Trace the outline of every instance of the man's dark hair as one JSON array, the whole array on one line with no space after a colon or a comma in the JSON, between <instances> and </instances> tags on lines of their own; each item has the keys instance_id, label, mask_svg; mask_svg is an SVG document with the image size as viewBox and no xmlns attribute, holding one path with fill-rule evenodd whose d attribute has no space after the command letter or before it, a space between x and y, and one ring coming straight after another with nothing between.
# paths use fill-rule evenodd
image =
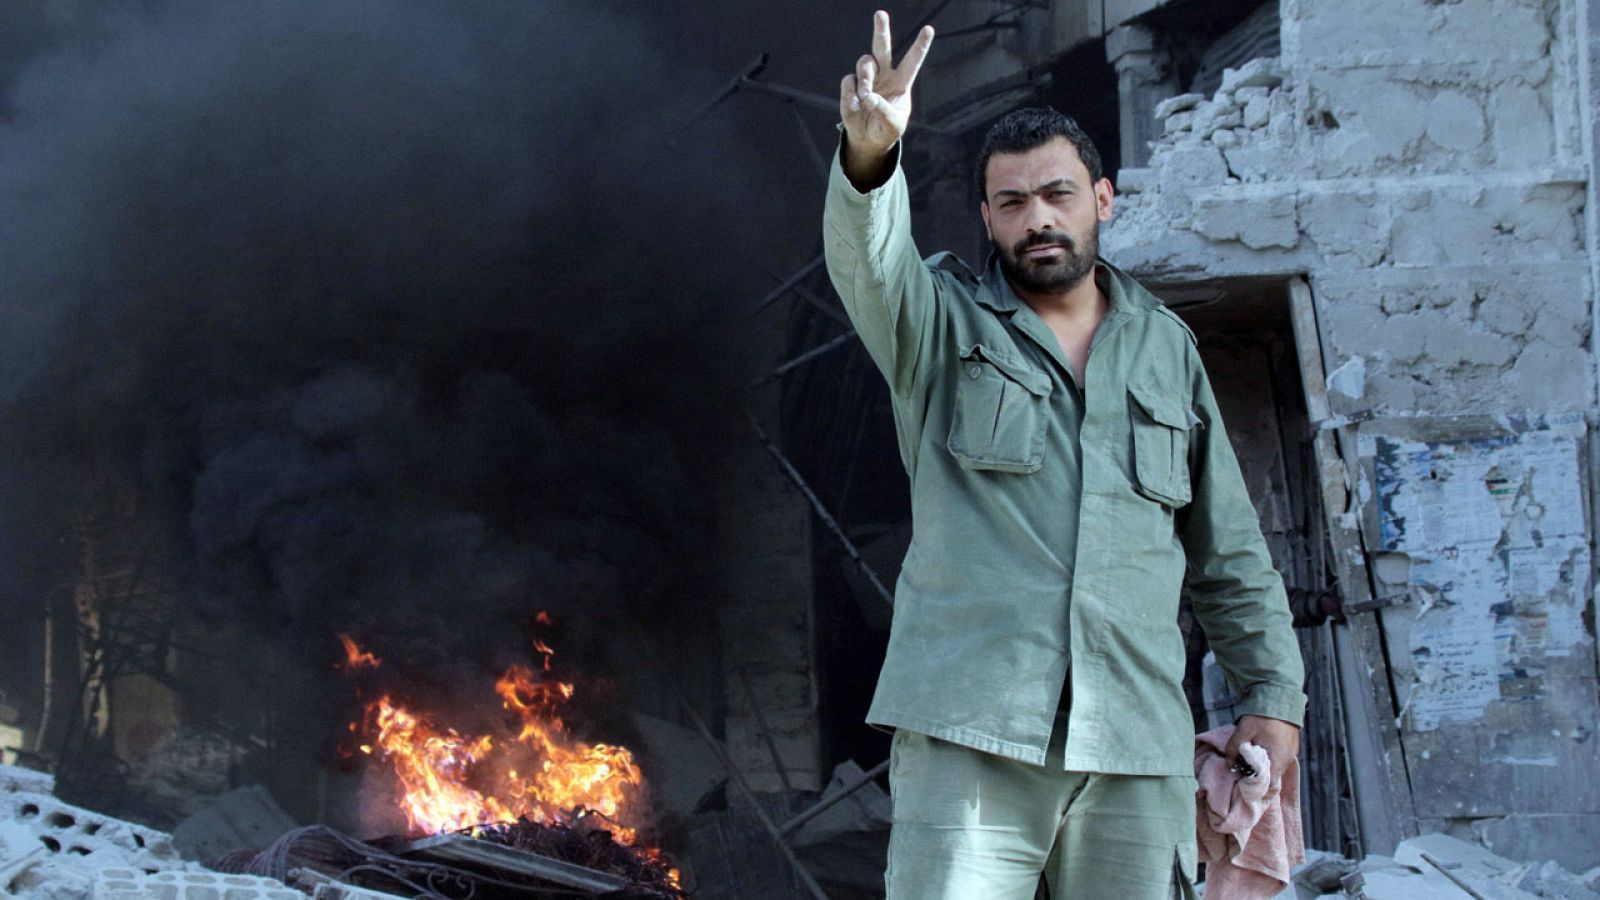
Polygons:
<instances>
[{"instance_id":1,"label":"man's dark hair","mask_svg":"<svg viewBox=\"0 0 1600 900\"><path fill-rule=\"evenodd\" d=\"M1048 107L1030 107L1012 111L994 123L987 132L977 160L974 181L981 200L987 200L987 164L994 154L1022 153L1044 145L1057 136L1065 137L1072 143L1094 182L1104 177L1103 164L1099 154L1091 139L1074 119Z\"/></svg>"}]
</instances>

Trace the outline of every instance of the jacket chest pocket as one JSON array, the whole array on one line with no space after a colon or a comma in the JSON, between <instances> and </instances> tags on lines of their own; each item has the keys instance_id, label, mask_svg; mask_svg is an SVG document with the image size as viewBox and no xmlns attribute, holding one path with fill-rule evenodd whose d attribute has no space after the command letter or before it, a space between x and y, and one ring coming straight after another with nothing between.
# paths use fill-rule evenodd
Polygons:
<instances>
[{"instance_id":1,"label":"jacket chest pocket","mask_svg":"<svg viewBox=\"0 0 1600 900\"><path fill-rule=\"evenodd\" d=\"M1053 387L1047 374L1011 357L975 345L960 354L951 426L946 446L964 468L1026 474L1042 469L1048 420L1048 399Z\"/></svg>"},{"instance_id":2,"label":"jacket chest pocket","mask_svg":"<svg viewBox=\"0 0 1600 900\"><path fill-rule=\"evenodd\" d=\"M1145 386L1131 384L1128 388L1134 461L1135 488L1138 493L1174 509L1190 503L1192 496L1188 460L1190 431L1200 421L1183 401L1173 396Z\"/></svg>"}]
</instances>

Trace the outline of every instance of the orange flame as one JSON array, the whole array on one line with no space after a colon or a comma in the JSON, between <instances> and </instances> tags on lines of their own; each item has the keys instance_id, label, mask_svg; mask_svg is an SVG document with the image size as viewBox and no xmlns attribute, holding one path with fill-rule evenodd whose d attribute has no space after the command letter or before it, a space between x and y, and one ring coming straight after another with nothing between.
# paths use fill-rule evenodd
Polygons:
<instances>
[{"instance_id":1,"label":"orange flame","mask_svg":"<svg viewBox=\"0 0 1600 900\"><path fill-rule=\"evenodd\" d=\"M521 665L509 668L494 686L504 708L517 716L517 732L500 740L490 735L465 735L439 725L384 696L367 707L368 730L376 733L361 750L389 762L399 786L398 804L413 832L436 833L525 818L546 823L570 820L587 813L598 813L610 821L615 838L630 845L637 841L636 806L644 780L631 752L625 747L578 741L568 733L561 711L575 693L575 687ZM542 642L535 642L547 673L553 652Z\"/></svg>"},{"instance_id":2,"label":"orange flame","mask_svg":"<svg viewBox=\"0 0 1600 900\"><path fill-rule=\"evenodd\" d=\"M347 670L353 670L365 667L378 668L382 661L370 652L362 650L350 636L340 633L339 639L343 645L346 657L343 667Z\"/></svg>"}]
</instances>

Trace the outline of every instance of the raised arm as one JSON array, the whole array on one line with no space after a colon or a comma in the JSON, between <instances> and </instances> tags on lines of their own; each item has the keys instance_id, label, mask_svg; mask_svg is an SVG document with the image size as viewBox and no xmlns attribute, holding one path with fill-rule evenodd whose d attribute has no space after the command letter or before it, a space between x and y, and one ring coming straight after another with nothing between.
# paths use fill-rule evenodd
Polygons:
<instances>
[{"instance_id":1,"label":"raised arm","mask_svg":"<svg viewBox=\"0 0 1600 900\"><path fill-rule=\"evenodd\" d=\"M907 125L911 107L910 88L932 41L932 29L924 28L899 67L892 66L889 16L881 11L875 15L871 54L863 55L841 83L840 110L843 128L837 162L830 177L824 216L824 244L829 275L863 343L896 395L911 394L919 380L920 362L936 320L936 287L912 240L908 191L899 163L899 141Z\"/></svg>"},{"instance_id":2,"label":"raised arm","mask_svg":"<svg viewBox=\"0 0 1600 900\"><path fill-rule=\"evenodd\" d=\"M923 27L898 67L893 65L889 15L881 10L874 14L871 52L858 58L854 72L842 78L840 90L840 113L846 135L840 155L843 171L857 190L865 192L883 184L892 172L891 152L906 131L912 106L912 87L929 51L934 34L930 25Z\"/></svg>"}]
</instances>

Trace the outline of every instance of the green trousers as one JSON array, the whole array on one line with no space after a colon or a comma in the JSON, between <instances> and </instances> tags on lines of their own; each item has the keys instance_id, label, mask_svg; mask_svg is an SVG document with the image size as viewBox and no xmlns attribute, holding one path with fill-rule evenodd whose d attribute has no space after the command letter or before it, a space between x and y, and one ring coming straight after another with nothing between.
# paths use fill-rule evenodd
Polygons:
<instances>
[{"instance_id":1,"label":"green trousers","mask_svg":"<svg viewBox=\"0 0 1600 900\"><path fill-rule=\"evenodd\" d=\"M1194 897L1195 853L1195 780L1191 777L1134 776L1065 771L1063 765L1064 721L1059 719L1044 767L1015 761L900 729L892 743L890 777L894 808L886 883L888 900L1034 900L1042 876L1048 884L1052 900L1165 900Z\"/></svg>"}]
</instances>

